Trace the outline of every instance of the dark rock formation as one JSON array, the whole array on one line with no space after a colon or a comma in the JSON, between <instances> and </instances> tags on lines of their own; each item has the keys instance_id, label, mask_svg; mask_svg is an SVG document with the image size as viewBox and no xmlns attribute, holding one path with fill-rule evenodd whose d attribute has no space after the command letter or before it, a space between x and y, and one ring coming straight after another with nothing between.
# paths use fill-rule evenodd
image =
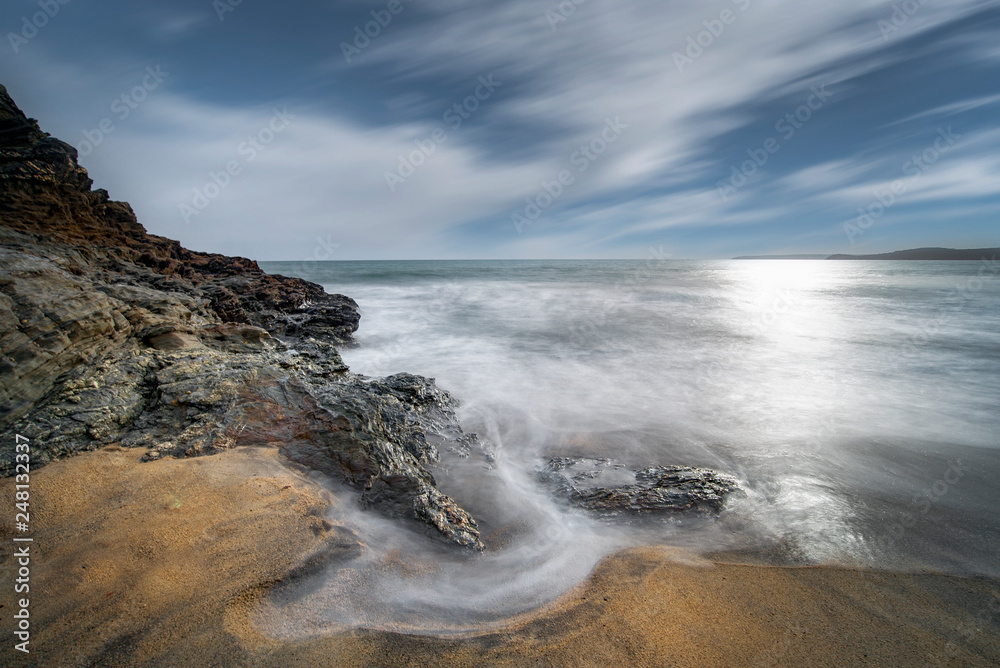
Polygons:
<instances>
[{"instance_id":1,"label":"dark rock formation","mask_svg":"<svg viewBox=\"0 0 1000 668\"><path fill-rule=\"evenodd\" d=\"M427 466L438 461L438 446L465 447L475 435L463 434L455 416L455 401L429 379L403 374L377 380L352 374L334 346L349 341L359 322L357 304L347 296L326 294L321 286L300 279L266 274L251 260L190 251L171 240L145 233L128 204L109 200L106 190L94 190L72 147L43 133L34 120L26 118L0 85L0 473L13 473L15 432L32 439L32 466L109 444L145 448L144 459L206 455L239 445L279 446L292 460L338 477L362 491L362 502L391 516L412 517L451 542L478 549L482 547L474 519L438 489Z\"/></svg>"},{"instance_id":2,"label":"dark rock formation","mask_svg":"<svg viewBox=\"0 0 1000 668\"><path fill-rule=\"evenodd\" d=\"M539 472L539 478L558 495L583 508L606 515L658 513L693 510L717 512L722 509L726 495L741 488L735 478L708 469L673 466L660 466L634 471L609 459L590 459L557 457L549 460Z\"/></svg>"}]
</instances>

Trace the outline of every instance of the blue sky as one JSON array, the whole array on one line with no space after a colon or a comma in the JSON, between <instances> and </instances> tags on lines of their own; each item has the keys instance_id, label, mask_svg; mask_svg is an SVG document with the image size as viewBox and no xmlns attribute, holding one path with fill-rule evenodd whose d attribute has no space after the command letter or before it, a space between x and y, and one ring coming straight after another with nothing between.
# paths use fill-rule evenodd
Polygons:
<instances>
[{"instance_id":1,"label":"blue sky","mask_svg":"<svg viewBox=\"0 0 1000 668\"><path fill-rule=\"evenodd\" d=\"M353 1L175 0L160 1L6 0L0 10L0 78L22 108L52 134L76 146L96 185L131 203L146 228L196 249L268 259L337 259L719 257L758 253L876 252L928 245L967 247L1000 246L1000 2L725 0L701 3L642 0Z\"/></svg>"}]
</instances>

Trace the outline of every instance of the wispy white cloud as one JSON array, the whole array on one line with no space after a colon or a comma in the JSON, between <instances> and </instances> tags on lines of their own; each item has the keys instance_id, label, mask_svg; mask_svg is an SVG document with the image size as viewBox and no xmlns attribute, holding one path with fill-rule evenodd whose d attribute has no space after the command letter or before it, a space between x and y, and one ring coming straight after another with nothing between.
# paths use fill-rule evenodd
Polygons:
<instances>
[{"instance_id":1,"label":"wispy white cloud","mask_svg":"<svg viewBox=\"0 0 1000 668\"><path fill-rule=\"evenodd\" d=\"M631 239L677 228L757 224L819 209L830 211L893 179L904 158L887 132L877 136L885 145L853 157L815 155L813 163L763 173L724 202L713 184L729 172L728 159L713 152L718 139L758 122L762 104L806 95L813 84L826 84L837 91L838 101L863 97L858 78L902 62L913 53L890 47L998 2L962 0L941 5L926 4L886 41L876 24L892 11L883 0L854 0L816 5L782 0L732 0L705 5L644 0L589 0L553 29L545 14L553 5L517 0L488 3L454 0L443 3L407 6L417 21L388 28L357 61L392 71L396 80L417 82L426 77L473 81L489 72L510 83L480 118L485 130L454 133L393 193L383 176L440 124L411 120L430 104L424 94L404 89L385 106L403 120L365 127L334 108L302 103L288 107L298 118L188 225L182 220L177 207L238 153L238 144L267 123L270 107L244 108L205 103L171 81L158 90L85 161L99 185L132 202L146 225L193 247L292 260L313 252L315 237L332 238L351 257L464 256L490 252L515 258L542 252L616 253ZM45 57L36 54L19 62L22 83L47 111L46 128L73 143L104 114L115 94L130 87L147 62L81 67ZM996 193L993 137L980 137L978 146L955 150L910 192L911 202ZM629 127L576 181L541 219L519 235L507 218L566 165L572 153L595 138L607 119L617 117ZM489 144L491 118L522 127L536 140L511 156ZM918 111L897 122L947 116L999 102L990 94ZM711 27L724 9L735 16L690 62L679 68L675 56ZM203 14L159 16L160 31L181 36L200 27ZM465 236L472 221L493 220L491 248L484 249ZM336 52L324 69L341 73L350 66Z\"/></svg>"},{"instance_id":2,"label":"wispy white cloud","mask_svg":"<svg viewBox=\"0 0 1000 668\"><path fill-rule=\"evenodd\" d=\"M981 96L946 104L908 116L888 124L883 127L889 127L906 123L916 120L938 116L950 116L963 113L981 107L1000 103L1000 94L995 95Z\"/></svg>"},{"instance_id":3,"label":"wispy white cloud","mask_svg":"<svg viewBox=\"0 0 1000 668\"><path fill-rule=\"evenodd\" d=\"M511 1L490 9L461 11L439 17L432 39L420 31L389 40L371 55L385 62L406 63L404 72L439 71L453 76L483 70L511 71L533 82L518 98L503 103L502 114L529 123L555 123L568 131L557 141L539 147L540 154L553 159L573 145L587 141L588 128L607 115L620 115L632 128L606 160L596 164L585 192L575 194L566 205L586 196L623 191L642 183L663 185L674 175L693 173L692 162L709 173L712 164L703 158L715 138L755 120L740 111L769 98L807 92L811 83L837 84L889 65L906 55L887 51L876 24L886 10L884 2L860 1L818 6L775 1L753 2L683 71L678 71L672 58L722 10L735 6L673 6L665 13L660 2L614 3L596 2L583 5L553 31L537 4ZM759 220L778 212L769 206L764 215L739 207L744 197L722 207L714 190L696 189L663 195L652 203L619 203L576 208L566 216L578 227L618 228L604 238L609 239L682 225L708 225ZM869 164L819 164L784 180L790 194L826 187L833 190L862 176ZM983 6L981 2L957 2L943 8L925 6L898 37L923 33Z\"/></svg>"},{"instance_id":4,"label":"wispy white cloud","mask_svg":"<svg viewBox=\"0 0 1000 668\"><path fill-rule=\"evenodd\" d=\"M441 144L404 184L391 193L384 176L438 126L412 124L374 130L314 108L283 105L295 118L251 159L240 145L267 126L275 105L248 109L205 104L169 90L169 78L121 122L110 110L114 93L92 95L95 88L110 91L127 90L142 70L123 74L119 82L102 80L79 68L36 61L33 80L49 82L29 95L45 128L76 145L107 116L116 126L90 154L80 159L99 187L108 187L113 197L131 201L142 222L156 233L179 239L191 248L297 260L312 255L316 237L332 238L353 256L385 257L430 256L449 246L448 231L485 214L502 215L514 194L533 189L559 167L546 161L515 165L490 162L476 147L455 142ZM178 205L192 202L195 189L203 190L213 173L223 173L229 160L239 162L241 170L204 209L184 220ZM68 104L78 96L104 100L90 104L82 126Z\"/></svg>"}]
</instances>

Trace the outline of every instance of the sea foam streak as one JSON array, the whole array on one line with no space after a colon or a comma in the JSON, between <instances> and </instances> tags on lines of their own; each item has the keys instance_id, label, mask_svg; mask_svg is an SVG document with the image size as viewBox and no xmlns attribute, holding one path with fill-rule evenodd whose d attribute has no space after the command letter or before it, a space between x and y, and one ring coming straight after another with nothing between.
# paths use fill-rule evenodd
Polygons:
<instances>
[{"instance_id":1,"label":"sea foam streak","mask_svg":"<svg viewBox=\"0 0 1000 668\"><path fill-rule=\"evenodd\" d=\"M435 474L441 487L479 520L490 551L480 556L460 555L399 523L355 510L348 491L331 514L357 531L369 548L364 556L335 566L306 585L274 597L267 627L276 635L307 635L347 625L443 632L473 628L547 603L582 580L602 556L629 545L669 544L697 551L750 550L790 563L839 563L881 568L935 568L951 572L999 575L1000 525L993 511L1000 502L1000 335L1000 276L978 271L978 263L775 261L719 262L568 261L564 262L329 262L298 275L355 298L364 312L357 347L342 352L354 372L375 376L407 371L431 377L462 401L462 424L488 441L491 456L445 454ZM557 455L612 457L635 467L662 464L705 466L738 476L747 489L716 519L675 517L635 524L608 523L561 505L539 484L535 471L546 458ZM267 271L296 274L292 263L267 263Z\"/></svg>"}]
</instances>

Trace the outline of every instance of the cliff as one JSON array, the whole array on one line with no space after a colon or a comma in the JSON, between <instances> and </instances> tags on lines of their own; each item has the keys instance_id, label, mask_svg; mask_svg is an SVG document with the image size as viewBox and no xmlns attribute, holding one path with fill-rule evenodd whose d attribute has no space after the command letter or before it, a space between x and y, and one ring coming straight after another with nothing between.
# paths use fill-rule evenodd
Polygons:
<instances>
[{"instance_id":1,"label":"cliff","mask_svg":"<svg viewBox=\"0 0 1000 668\"><path fill-rule=\"evenodd\" d=\"M95 190L73 147L42 132L35 120L27 118L0 85L0 471L9 476L15 470L15 433L32 439L31 469L79 452L111 445L145 449L144 459L209 455L241 444L278 448L291 460L335 476L361 491L362 503L393 517L409 517L447 540L470 548L483 548L475 520L439 490L427 466L438 460L438 446L466 453L477 437L462 432L455 415L456 401L429 379L403 374L377 380L354 374L344 365L335 346L349 342L360 321L357 304L347 296L326 294L321 286L300 279L266 274L250 259L189 251L177 242L147 233L127 203L112 201L105 190Z\"/></svg>"}]
</instances>

